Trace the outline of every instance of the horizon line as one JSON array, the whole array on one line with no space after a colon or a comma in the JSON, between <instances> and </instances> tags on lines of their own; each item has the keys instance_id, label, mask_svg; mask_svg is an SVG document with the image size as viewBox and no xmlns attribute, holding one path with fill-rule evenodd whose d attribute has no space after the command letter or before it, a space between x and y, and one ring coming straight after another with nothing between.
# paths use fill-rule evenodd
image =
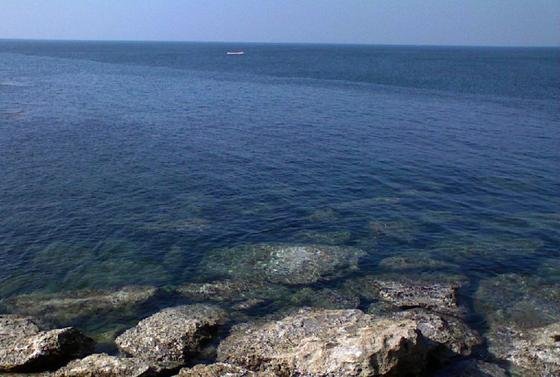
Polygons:
<instances>
[{"instance_id":1,"label":"horizon line","mask_svg":"<svg viewBox=\"0 0 560 377\"><path fill-rule=\"evenodd\" d=\"M334 45L357 46L413 47L475 47L498 48L560 48L560 43L557 45L515 45L473 44L435 44L423 43L419 44L399 43L365 43L343 42L276 42L270 41L264 42L260 41L232 41L210 40L170 40L148 39L85 39L63 38L6 38L0 37L0 41L27 41L50 42L114 42L157 43L211 43L234 44L259 44L282 45Z\"/></svg>"}]
</instances>

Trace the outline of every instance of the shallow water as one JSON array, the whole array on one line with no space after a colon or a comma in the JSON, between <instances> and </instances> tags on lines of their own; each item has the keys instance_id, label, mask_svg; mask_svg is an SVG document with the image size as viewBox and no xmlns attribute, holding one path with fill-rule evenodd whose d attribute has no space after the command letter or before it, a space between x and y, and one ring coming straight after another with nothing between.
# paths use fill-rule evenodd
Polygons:
<instances>
[{"instance_id":1,"label":"shallow water","mask_svg":"<svg viewBox=\"0 0 560 377\"><path fill-rule=\"evenodd\" d=\"M261 243L342 245L365 251L355 275L374 273L440 279L459 277L469 283L463 294L468 304L481 282L501 274L514 273L540 279L537 284L560 284L560 49L539 49L397 47L163 43L35 42L0 41L0 298L31 292L58 292L84 288L108 288L144 284L167 287L216 278L201 265L211 250ZM244 48L247 54L238 58L224 55L231 48ZM336 282L314 284L316 288L340 284Z\"/></svg>"}]
</instances>

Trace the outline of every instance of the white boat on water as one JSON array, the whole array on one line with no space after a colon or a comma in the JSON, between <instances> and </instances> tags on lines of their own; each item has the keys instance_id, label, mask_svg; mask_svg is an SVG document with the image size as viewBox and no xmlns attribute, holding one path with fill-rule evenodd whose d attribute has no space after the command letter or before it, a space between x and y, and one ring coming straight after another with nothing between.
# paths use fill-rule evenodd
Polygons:
<instances>
[{"instance_id":1,"label":"white boat on water","mask_svg":"<svg viewBox=\"0 0 560 377\"><path fill-rule=\"evenodd\" d=\"M229 51L225 53L228 55L243 55L246 53L243 51Z\"/></svg>"}]
</instances>

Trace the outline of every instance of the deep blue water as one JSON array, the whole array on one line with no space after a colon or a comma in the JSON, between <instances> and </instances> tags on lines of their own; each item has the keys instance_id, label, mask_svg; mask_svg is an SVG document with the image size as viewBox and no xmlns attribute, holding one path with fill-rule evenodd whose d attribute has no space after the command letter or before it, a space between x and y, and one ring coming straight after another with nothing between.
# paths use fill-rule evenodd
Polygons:
<instances>
[{"instance_id":1,"label":"deep blue water","mask_svg":"<svg viewBox=\"0 0 560 377\"><path fill-rule=\"evenodd\" d=\"M200 278L198 263L208 250L252 243L330 243L360 247L368 253L362 262L362 272L380 271L379 261L388 256L418 254L454 264L447 273L461 274L473 280L509 272L538 275L552 281L560 279L560 249L560 49L413 47L172 43L64 42L0 41L0 298L32 291L57 291L89 287L114 287L130 284L175 285ZM225 50L244 48L245 56L225 56Z\"/></svg>"}]
</instances>

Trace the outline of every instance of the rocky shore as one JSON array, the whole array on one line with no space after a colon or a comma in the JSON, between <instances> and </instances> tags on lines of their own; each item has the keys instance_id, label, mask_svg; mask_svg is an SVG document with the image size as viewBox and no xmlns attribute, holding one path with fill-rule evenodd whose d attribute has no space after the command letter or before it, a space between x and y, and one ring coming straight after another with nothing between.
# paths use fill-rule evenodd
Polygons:
<instances>
[{"instance_id":1,"label":"rocky shore","mask_svg":"<svg viewBox=\"0 0 560 377\"><path fill-rule=\"evenodd\" d=\"M504 275L479 283L474 305L487 313L487 329L481 334L467 324L467 310L458 303L458 290L461 283L444 281L436 282L376 275L351 277L359 250L348 250L349 260L341 247L277 247L260 245L253 248L243 248L225 258L222 252L211 256L208 268L218 272L214 281L185 284L165 293L183 301L179 304L164 305L148 313L133 326L117 333L111 340L117 352L106 354L95 347L95 341L74 327L48 328L54 324L67 324L77 319L93 315L107 315L113 311L130 311L155 300L161 292L154 287L126 287L113 291L86 290L56 295L26 295L3 300L1 305L6 314L0 314L0 375L13 376L87 377L199 376L203 377L286 376L326 377L345 376L430 376L497 377L512 376L551 377L560 375L560 313L556 299L557 287L550 287L535 297L533 282L517 275ZM531 311L531 322L527 325L523 312L541 307L541 314ZM328 288L314 286L316 282L339 279ZM515 289L526 293L516 298L512 293ZM269 309L265 314L255 309L263 306ZM235 256L244 262L236 265Z\"/></svg>"}]
</instances>

